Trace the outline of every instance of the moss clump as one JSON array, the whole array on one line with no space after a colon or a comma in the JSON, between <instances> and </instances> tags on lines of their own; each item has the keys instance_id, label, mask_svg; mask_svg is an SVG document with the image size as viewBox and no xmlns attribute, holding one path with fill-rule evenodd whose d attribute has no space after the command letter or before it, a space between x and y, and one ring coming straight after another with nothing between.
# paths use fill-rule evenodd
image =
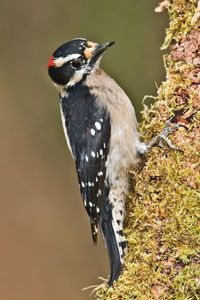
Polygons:
<instances>
[{"instance_id":1,"label":"moss clump","mask_svg":"<svg viewBox=\"0 0 200 300\"><path fill-rule=\"evenodd\" d=\"M194 300L200 299L200 99L199 81L200 65L199 55L200 51L200 42L198 24L191 26L191 20L197 6L197 0L172 0L169 7L170 24L165 42L165 46L171 42L171 54L165 56L166 80L158 90L158 95L150 109L144 106L143 121L140 127L140 132L145 140L150 139L161 131L166 120L174 115L173 122L185 124L189 129L180 128L170 137L172 141L182 152L172 150L167 147L163 148L155 147L146 155L136 169L130 171L133 184L131 194L127 202L127 216L125 230L128 243L129 253L126 258L122 274L111 289L105 286L97 291L96 299L117 300L129 300L133 299L144 300Z\"/></svg>"},{"instance_id":2,"label":"moss clump","mask_svg":"<svg viewBox=\"0 0 200 300\"><path fill-rule=\"evenodd\" d=\"M192 23L192 19L194 15L197 8L197 0L173 0L169 2L169 4L168 8L170 23L170 27L167 29L164 43L161 49L166 49L170 44L172 40L174 40L178 41L179 39L178 35L181 33L185 35L195 27Z\"/></svg>"}]
</instances>

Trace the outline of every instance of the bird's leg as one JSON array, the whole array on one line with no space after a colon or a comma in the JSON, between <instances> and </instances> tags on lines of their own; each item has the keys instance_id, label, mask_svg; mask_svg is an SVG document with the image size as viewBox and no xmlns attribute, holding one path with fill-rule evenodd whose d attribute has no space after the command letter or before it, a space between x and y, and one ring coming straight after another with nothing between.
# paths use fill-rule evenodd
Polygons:
<instances>
[{"instance_id":1,"label":"bird's leg","mask_svg":"<svg viewBox=\"0 0 200 300\"><path fill-rule=\"evenodd\" d=\"M144 143L144 142L140 144L138 151L140 155L141 154L143 155L146 153L156 144L157 144L161 147L163 147L163 141L165 141L170 148L178 151L182 151L173 145L171 141L167 136L180 127L187 129L187 127L186 126L181 124L177 124L172 127L168 127L171 123L172 118L170 118L165 124L164 130L151 140L148 142Z\"/></svg>"}]
</instances>

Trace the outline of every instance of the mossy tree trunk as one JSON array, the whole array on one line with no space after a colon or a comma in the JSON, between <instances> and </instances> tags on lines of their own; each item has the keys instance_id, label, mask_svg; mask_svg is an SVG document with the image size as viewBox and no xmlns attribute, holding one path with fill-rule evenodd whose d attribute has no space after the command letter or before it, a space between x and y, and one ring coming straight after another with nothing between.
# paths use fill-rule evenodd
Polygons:
<instances>
[{"instance_id":1,"label":"mossy tree trunk","mask_svg":"<svg viewBox=\"0 0 200 300\"><path fill-rule=\"evenodd\" d=\"M173 0L162 2L157 11L167 6L170 19L170 26L166 33L166 38L163 48L170 46L170 54L164 56L166 72L166 80L158 90L158 94L151 108L144 107L143 116L143 121L140 127L140 131L145 141L151 139L161 131L167 119L173 116L173 123L181 123L187 126L188 130L180 128L169 137L176 146L184 152L175 151L166 147L162 148L154 147L142 160L136 169L131 170L132 184L132 191L127 204L127 217L125 231L127 237L129 251L122 274L113 287L109 289L105 287L97 291L96 299L149 300L153 299L188 300L200 299L200 30L199 13L200 5L197 0Z\"/></svg>"}]
</instances>

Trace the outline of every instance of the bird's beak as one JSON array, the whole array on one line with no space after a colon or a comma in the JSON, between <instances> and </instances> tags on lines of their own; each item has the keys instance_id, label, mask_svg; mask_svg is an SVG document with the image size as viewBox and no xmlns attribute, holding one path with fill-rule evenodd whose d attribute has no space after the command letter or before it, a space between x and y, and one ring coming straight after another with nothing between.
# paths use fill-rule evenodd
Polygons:
<instances>
[{"instance_id":1,"label":"bird's beak","mask_svg":"<svg viewBox=\"0 0 200 300\"><path fill-rule=\"evenodd\" d=\"M94 51L92 56L97 56L101 55L101 54L115 43L114 41L110 42L97 45Z\"/></svg>"},{"instance_id":2,"label":"bird's beak","mask_svg":"<svg viewBox=\"0 0 200 300\"><path fill-rule=\"evenodd\" d=\"M109 42L101 44L97 44L93 51L92 50L92 54L90 60L90 64L94 64L103 53L105 51L115 43L114 41L110 42Z\"/></svg>"}]
</instances>

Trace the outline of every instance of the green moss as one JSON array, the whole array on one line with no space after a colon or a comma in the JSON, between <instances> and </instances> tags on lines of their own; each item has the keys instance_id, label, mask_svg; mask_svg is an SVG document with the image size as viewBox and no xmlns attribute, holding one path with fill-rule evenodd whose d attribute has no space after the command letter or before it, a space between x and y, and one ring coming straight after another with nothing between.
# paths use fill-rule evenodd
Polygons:
<instances>
[{"instance_id":1,"label":"green moss","mask_svg":"<svg viewBox=\"0 0 200 300\"><path fill-rule=\"evenodd\" d=\"M139 129L141 134L145 140L151 139L162 130L167 119L177 113L177 121L187 124L188 130L181 128L169 137L172 141L182 152L172 150L167 147L163 148L155 147L145 156L137 167L131 171L132 187L126 207L127 213L125 232L127 238L129 252L125 260L125 265L119 280L110 288L105 286L97 291L95 299L102 300L129 300L133 299L142 300L191 300L200 299L200 171L200 103L197 93L193 87L192 79L187 75L194 69L194 65L172 60L172 55L165 55L164 60L167 75L167 79L158 90L158 96L154 98L154 104L148 109L144 104L143 121ZM197 5L197 0L173 0L169 8L170 22L170 27L167 32L164 48L173 40L178 40L180 32L186 34L191 30L191 20Z\"/></svg>"},{"instance_id":2,"label":"green moss","mask_svg":"<svg viewBox=\"0 0 200 300\"><path fill-rule=\"evenodd\" d=\"M178 40L179 38L179 34L181 33L185 35L192 29L195 27L191 25L192 18L196 10L197 6L197 1L195 0L172 0L168 8L170 21L170 26L166 31L166 35L164 43L161 49L163 50L167 48L170 44L172 40Z\"/></svg>"}]
</instances>

